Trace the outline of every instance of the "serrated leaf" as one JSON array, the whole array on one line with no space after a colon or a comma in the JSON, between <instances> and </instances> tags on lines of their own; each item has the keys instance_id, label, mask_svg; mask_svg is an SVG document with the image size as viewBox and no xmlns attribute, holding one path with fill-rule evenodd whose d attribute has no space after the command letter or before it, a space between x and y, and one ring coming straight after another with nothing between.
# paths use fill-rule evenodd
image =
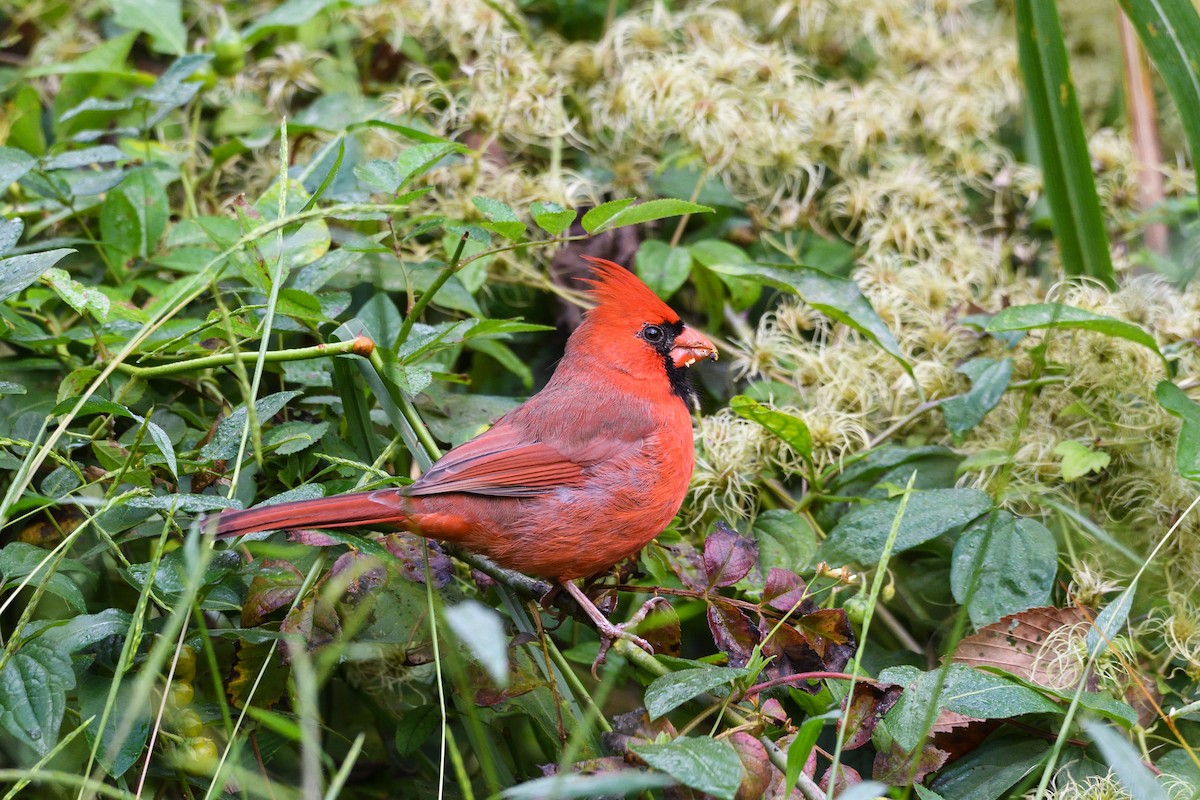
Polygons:
<instances>
[{"instance_id":1,"label":"serrated leaf","mask_svg":"<svg viewBox=\"0 0 1200 800\"><path fill-rule=\"evenodd\" d=\"M742 763L733 747L726 741L703 737L691 738L679 738L663 744L633 744L629 749L652 767L671 776L685 785L723 800L733 800L744 774Z\"/></svg>"},{"instance_id":2,"label":"serrated leaf","mask_svg":"<svg viewBox=\"0 0 1200 800\"><path fill-rule=\"evenodd\" d=\"M423 174L448 155L458 152L464 152L465 148L461 145L450 143L424 143L412 146L401 153L396 161L399 177L399 183L394 191L398 191L417 177Z\"/></svg>"},{"instance_id":3,"label":"serrated leaf","mask_svg":"<svg viewBox=\"0 0 1200 800\"><path fill-rule=\"evenodd\" d=\"M938 671L924 672L912 666L889 667L881 671L878 680L899 684L906 687L899 701L884 717L892 737L904 750L911 752L918 747L926 735L925 722L931 704L967 716L982 719L1009 718L1025 714L1042 713L1060 713L1062 709L1036 691L1000 676L982 672L960 664L952 664L947 667L940 694L934 695L939 679Z\"/></svg>"},{"instance_id":4,"label":"serrated leaf","mask_svg":"<svg viewBox=\"0 0 1200 800\"><path fill-rule=\"evenodd\" d=\"M66 703L66 693L75 687L75 676L69 655L39 638L24 643L16 650L0 672L0 727L12 735L14 740L26 746L39 756L46 756L57 744Z\"/></svg>"},{"instance_id":5,"label":"serrated leaf","mask_svg":"<svg viewBox=\"0 0 1200 800\"><path fill-rule=\"evenodd\" d=\"M326 432L329 426L329 422L311 423L300 421L289 421L272 428L264 438L264 444L273 448L278 455L288 455L303 451L316 444Z\"/></svg>"},{"instance_id":6,"label":"serrated leaf","mask_svg":"<svg viewBox=\"0 0 1200 800\"><path fill-rule=\"evenodd\" d=\"M783 441L794 451L806 459L811 459L812 449L811 433L803 419L789 413L773 409L744 395L738 395L730 399L730 408L740 416L758 423Z\"/></svg>"},{"instance_id":7,"label":"serrated leaf","mask_svg":"<svg viewBox=\"0 0 1200 800\"><path fill-rule=\"evenodd\" d=\"M992 500L984 493L974 489L935 489L911 492L892 552L899 553L966 525L992 508ZM818 557L832 564L854 563L873 566L881 556L902 498L896 498L852 509L839 520L818 553Z\"/></svg>"},{"instance_id":8,"label":"serrated leaf","mask_svg":"<svg viewBox=\"0 0 1200 800\"><path fill-rule=\"evenodd\" d=\"M69 247L52 250L9 257L0 260L0 301L6 300L34 283L64 257L77 251Z\"/></svg>"},{"instance_id":9,"label":"serrated leaf","mask_svg":"<svg viewBox=\"0 0 1200 800\"><path fill-rule=\"evenodd\" d=\"M1072 329L1085 330L1119 338L1145 346L1161 357L1161 353L1153 336L1142 328L1134 324L1061 303L1042 303L1008 307L993 316L987 326L988 333L1042 329Z\"/></svg>"},{"instance_id":10,"label":"serrated leaf","mask_svg":"<svg viewBox=\"0 0 1200 800\"><path fill-rule=\"evenodd\" d=\"M577 212L573 210L567 210L557 203L534 203L531 207L531 214L536 224L545 231L552 236L556 236L567 230L575 220Z\"/></svg>"},{"instance_id":11,"label":"serrated leaf","mask_svg":"<svg viewBox=\"0 0 1200 800\"><path fill-rule=\"evenodd\" d=\"M703 693L710 692L720 686L727 685L749 673L745 668L735 668L711 666L668 673L655 679L646 690L643 701L650 719L657 719Z\"/></svg>"},{"instance_id":12,"label":"serrated leaf","mask_svg":"<svg viewBox=\"0 0 1200 800\"><path fill-rule=\"evenodd\" d=\"M506 688L509 683L508 638L505 633L503 621L496 611L476 601L468 599L445 609L446 620L459 640L485 669L498 688Z\"/></svg>"},{"instance_id":13,"label":"serrated leaf","mask_svg":"<svg viewBox=\"0 0 1200 800\"><path fill-rule=\"evenodd\" d=\"M977 627L994 622L1004 616L1043 605L1049 600L1057 570L1057 547L1053 534L1036 520L1016 517L1006 511L996 511L972 524L959 538L951 558L950 585L956 601L965 604L972 581L976 586L967 608L972 622Z\"/></svg>"},{"instance_id":14,"label":"serrated leaf","mask_svg":"<svg viewBox=\"0 0 1200 800\"><path fill-rule=\"evenodd\" d=\"M819 270L801 265L778 265L751 263L714 263L708 267L719 274L753 279L774 288L796 294L815 309L861 333L898 361L905 370L911 374L911 367L905 359L892 332L874 310L853 281L832 276Z\"/></svg>"},{"instance_id":15,"label":"serrated leaf","mask_svg":"<svg viewBox=\"0 0 1200 800\"><path fill-rule=\"evenodd\" d=\"M2 585L6 588L14 586L22 579L40 569L33 579L32 586L43 585L46 591L60 598L73 610L78 613L86 611L85 599L78 585L66 574L66 570L73 569L86 572L82 564L71 559L63 559L55 572L47 573L48 565L41 564L50 553L46 550L24 542L14 541L0 549L0 576L4 576Z\"/></svg>"},{"instance_id":16,"label":"serrated leaf","mask_svg":"<svg viewBox=\"0 0 1200 800\"><path fill-rule=\"evenodd\" d=\"M1062 457L1061 470L1064 481L1071 482L1093 472L1098 473L1104 470L1111 461L1111 457L1103 451L1093 450L1085 445L1071 440L1066 440L1059 443L1054 449L1054 453Z\"/></svg>"}]
</instances>

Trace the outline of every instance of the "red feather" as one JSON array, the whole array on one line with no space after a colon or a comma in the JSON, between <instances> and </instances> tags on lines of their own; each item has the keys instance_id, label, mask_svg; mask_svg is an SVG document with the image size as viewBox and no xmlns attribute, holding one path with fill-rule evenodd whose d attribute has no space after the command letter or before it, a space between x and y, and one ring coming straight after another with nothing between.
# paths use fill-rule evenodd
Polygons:
<instances>
[{"instance_id":1,"label":"red feather","mask_svg":"<svg viewBox=\"0 0 1200 800\"><path fill-rule=\"evenodd\" d=\"M631 272L610 261L588 258L596 267L590 293L599 302L569 339L564 356L547 386L480 436L450 451L416 482L404 490L382 490L224 513L219 519L217 535L239 535L254 531L314 527L395 527L454 542L518 571L564 580L599 573L635 553L666 527L683 502L694 464L690 412L673 391L661 352L639 335L646 325L675 325L680 318ZM715 351L703 338L686 328L691 339Z\"/></svg>"}]
</instances>

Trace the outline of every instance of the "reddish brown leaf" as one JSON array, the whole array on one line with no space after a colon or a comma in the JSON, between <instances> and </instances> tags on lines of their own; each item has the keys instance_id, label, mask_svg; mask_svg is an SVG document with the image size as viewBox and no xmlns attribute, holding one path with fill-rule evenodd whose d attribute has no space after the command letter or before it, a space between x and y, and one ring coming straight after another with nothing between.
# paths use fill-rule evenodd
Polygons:
<instances>
[{"instance_id":1,"label":"reddish brown leaf","mask_svg":"<svg viewBox=\"0 0 1200 800\"><path fill-rule=\"evenodd\" d=\"M762 654L772 659L764 671L764 677L771 680L798 674L826 670L825 664L820 654L812 645L809 639L790 625L784 624L777 629L771 637L763 643ZM811 686L805 682L793 684L794 688L812 692L820 691L820 686ZM771 626L764 623L763 635L770 631Z\"/></svg>"},{"instance_id":2,"label":"reddish brown leaf","mask_svg":"<svg viewBox=\"0 0 1200 800\"><path fill-rule=\"evenodd\" d=\"M930 744L923 745L919 751L919 755L906 753L893 743L891 749L885 752L878 752L874 760L872 771L872 777L891 786L905 786L923 782L927 776L945 765L949 757L948 753Z\"/></svg>"},{"instance_id":3,"label":"reddish brown leaf","mask_svg":"<svg viewBox=\"0 0 1200 800\"><path fill-rule=\"evenodd\" d=\"M681 650L681 631L679 617L673 608L667 603L658 603L647 619L646 623L655 623L653 628L644 623L639 630L639 634L651 645L655 654L679 657Z\"/></svg>"},{"instance_id":4,"label":"reddish brown leaf","mask_svg":"<svg viewBox=\"0 0 1200 800\"><path fill-rule=\"evenodd\" d=\"M819 782L819 787L828 794L840 794L850 787L863 782L861 775L854 769L844 764L840 764L838 772L836 786L833 792L830 791L830 781L832 769L832 765L826 770Z\"/></svg>"},{"instance_id":5,"label":"reddish brown leaf","mask_svg":"<svg viewBox=\"0 0 1200 800\"><path fill-rule=\"evenodd\" d=\"M727 654L730 666L742 668L749 660L752 650L759 640L758 633L747 616L739 608L720 602L719 598L713 598L714 602L709 603L707 614L709 626L717 646L721 651Z\"/></svg>"},{"instance_id":6,"label":"reddish brown leaf","mask_svg":"<svg viewBox=\"0 0 1200 800\"><path fill-rule=\"evenodd\" d=\"M845 667L854 653L855 645L853 629L844 609L822 609L803 616L796 620L796 626L803 633L820 656L827 671L840 671Z\"/></svg>"},{"instance_id":7,"label":"reddish brown leaf","mask_svg":"<svg viewBox=\"0 0 1200 800\"><path fill-rule=\"evenodd\" d=\"M704 566L709 586L726 587L733 585L747 574L758 561L758 546L752 539L742 536L723 522L717 522L705 541L703 556Z\"/></svg>"},{"instance_id":8,"label":"reddish brown leaf","mask_svg":"<svg viewBox=\"0 0 1200 800\"><path fill-rule=\"evenodd\" d=\"M773 566L768 572L763 593L763 602L770 607L782 613L807 614L816 611L816 606L807 596L807 587L802 578L794 572Z\"/></svg>"},{"instance_id":9,"label":"reddish brown leaf","mask_svg":"<svg viewBox=\"0 0 1200 800\"><path fill-rule=\"evenodd\" d=\"M274 559L263 559L249 566L256 571L250 583L242 608L241 621L242 627L252 627L261 623L264 618L272 612L291 603L295 598L304 580L302 573L289 561Z\"/></svg>"},{"instance_id":10,"label":"reddish brown leaf","mask_svg":"<svg viewBox=\"0 0 1200 800\"><path fill-rule=\"evenodd\" d=\"M728 739L742 762L744 770L743 778L735 796L736 800L761 800L764 796L774 771L764 745L754 736L744 731L737 731Z\"/></svg>"},{"instance_id":11,"label":"reddish brown leaf","mask_svg":"<svg viewBox=\"0 0 1200 800\"><path fill-rule=\"evenodd\" d=\"M421 583L425 583L424 545L428 544L429 565L435 588L442 588L448 583L453 574L453 565L449 558L437 543L407 532L387 534L380 541L402 564L401 573L406 579Z\"/></svg>"},{"instance_id":12,"label":"reddish brown leaf","mask_svg":"<svg viewBox=\"0 0 1200 800\"><path fill-rule=\"evenodd\" d=\"M988 666L1000 668L1035 683L1054 689L1064 689L1077 686L1080 676L1080 664L1070 659L1060 659L1053 657L1086 637L1091 625L1087 613L1076 608L1041 607L1006 616L999 621L980 628L976 634L961 639L952 660L975 667ZM1096 690L1096 677L1089 676L1087 689Z\"/></svg>"},{"instance_id":13,"label":"reddish brown leaf","mask_svg":"<svg viewBox=\"0 0 1200 800\"><path fill-rule=\"evenodd\" d=\"M886 683L874 684L856 683L848 711L843 718L843 723L848 733L844 747L845 750L857 749L871 740L875 727L883 716L900 698L903 688L896 684ZM845 710L846 704L844 700L842 706Z\"/></svg>"},{"instance_id":14,"label":"reddish brown leaf","mask_svg":"<svg viewBox=\"0 0 1200 800\"><path fill-rule=\"evenodd\" d=\"M289 530L287 534L289 541L315 547L326 547L339 545L344 543L316 530L309 530L302 529L298 530Z\"/></svg>"},{"instance_id":15,"label":"reddish brown leaf","mask_svg":"<svg viewBox=\"0 0 1200 800\"><path fill-rule=\"evenodd\" d=\"M340 621L333 605L318 594L306 598L285 617L280 629L282 633L294 634L303 639L310 653L335 640L341 633Z\"/></svg>"},{"instance_id":16,"label":"reddish brown leaf","mask_svg":"<svg viewBox=\"0 0 1200 800\"><path fill-rule=\"evenodd\" d=\"M345 592L352 599L357 599L387 582L386 568L379 559L365 554L355 549L351 549L339 556L330 570L329 580L343 583Z\"/></svg>"}]
</instances>

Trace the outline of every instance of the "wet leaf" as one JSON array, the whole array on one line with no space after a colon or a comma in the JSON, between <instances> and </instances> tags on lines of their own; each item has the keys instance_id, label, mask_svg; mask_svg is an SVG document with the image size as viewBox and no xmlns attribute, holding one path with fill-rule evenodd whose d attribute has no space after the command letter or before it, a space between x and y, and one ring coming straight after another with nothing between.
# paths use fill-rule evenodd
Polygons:
<instances>
[{"instance_id":1,"label":"wet leaf","mask_svg":"<svg viewBox=\"0 0 1200 800\"><path fill-rule=\"evenodd\" d=\"M1049 688L1064 689L1076 686L1080 676L1078 663L1070 660L1053 658L1047 654L1057 640L1065 649L1073 647L1072 641L1081 642L1092 625L1082 610L1073 607L1061 608L1033 608L1003 617L1000 621L981 627L976 634L963 638L954 652L954 660L974 667L995 667Z\"/></svg>"},{"instance_id":2,"label":"wet leaf","mask_svg":"<svg viewBox=\"0 0 1200 800\"><path fill-rule=\"evenodd\" d=\"M1018 331L1048 328L1085 330L1120 338L1145 346L1161 357L1155 338L1142 328L1134 324L1060 303L1043 303L1029 305L1013 306L1002 310L992 317L987 326L988 332Z\"/></svg>"},{"instance_id":3,"label":"wet leaf","mask_svg":"<svg viewBox=\"0 0 1200 800\"><path fill-rule=\"evenodd\" d=\"M302 639L310 652L335 641L341 635L341 625L335 607L319 593L306 598L287 614L280 627L282 633L294 635Z\"/></svg>"},{"instance_id":4,"label":"wet leaf","mask_svg":"<svg viewBox=\"0 0 1200 800\"><path fill-rule=\"evenodd\" d=\"M885 682L871 684L865 683L855 683L852 697L841 723L842 727L848 732L843 746L845 750L853 750L863 746L870 741L876 726L900 698L903 690L899 685ZM844 698L841 706L844 710L847 704Z\"/></svg>"},{"instance_id":5,"label":"wet leaf","mask_svg":"<svg viewBox=\"0 0 1200 800\"><path fill-rule=\"evenodd\" d=\"M781 613L807 614L816 610L815 604L808 597L808 587L800 576L789 570L772 567L768 572L763 592L763 603Z\"/></svg>"},{"instance_id":6,"label":"wet leaf","mask_svg":"<svg viewBox=\"0 0 1200 800\"><path fill-rule=\"evenodd\" d=\"M263 559L250 565L254 572L241 610L241 622L244 627L250 627L260 624L270 613L291 603L296 597L304 581L304 577L297 567L289 561L277 559Z\"/></svg>"},{"instance_id":7,"label":"wet leaf","mask_svg":"<svg viewBox=\"0 0 1200 800\"><path fill-rule=\"evenodd\" d=\"M792 414L774 409L744 395L738 395L730 399L729 407L740 416L758 423L788 445L792 450L806 459L810 459L812 454L812 443L811 434L804 420Z\"/></svg>"},{"instance_id":8,"label":"wet leaf","mask_svg":"<svg viewBox=\"0 0 1200 800\"><path fill-rule=\"evenodd\" d=\"M701 694L712 691L718 687L728 685L747 674L745 669L712 666L677 671L656 678L645 691L644 702L651 721L657 719Z\"/></svg>"},{"instance_id":9,"label":"wet leaf","mask_svg":"<svg viewBox=\"0 0 1200 800\"><path fill-rule=\"evenodd\" d=\"M744 667L749 660L753 649L759 638L758 634L751 622L741 610L718 601L709 604L707 612L709 627L718 648L727 655L730 666L737 668Z\"/></svg>"},{"instance_id":10,"label":"wet leaf","mask_svg":"<svg viewBox=\"0 0 1200 800\"><path fill-rule=\"evenodd\" d=\"M999 402L1010 383L1013 367L1012 359L1000 359L976 358L960 366L957 371L971 379L971 389L964 394L944 400L940 406L948 430L957 437L976 427Z\"/></svg>"},{"instance_id":11,"label":"wet leaf","mask_svg":"<svg viewBox=\"0 0 1200 800\"><path fill-rule=\"evenodd\" d=\"M650 766L671 776L685 785L724 800L733 800L743 779L744 771L737 753L729 743L705 737L679 738L667 743L632 745L630 749Z\"/></svg>"},{"instance_id":12,"label":"wet leaf","mask_svg":"<svg viewBox=\"0 0 1200 800\"><path fill-rule=\"evenodd\" d=\"M0 729L6 730L17 742L31 749L39 756L46 756L57 744L66 703L66 693L75 687L75 676L68 653L55 647L53 641L40 637L21 644L0 671Z\"/></svg>"},{"instance_id":13,"label":"wet leaf","mask_svg":"<svg viewBox=\"0 0 1200 800\"><path fill-rule=\"evenodd\" d=\"M1004 511L996 511L973 523L959 538L952 555L950 581L954 598L960 603L967 603L972 623L977 626L988 624L1006 615L1043 605L1049 598L1057 571L1058 550L1054 535L1036 520L1016 517ZM975 587L974 593L968 598L972 583Z\"/></svg>"}]
</instances>

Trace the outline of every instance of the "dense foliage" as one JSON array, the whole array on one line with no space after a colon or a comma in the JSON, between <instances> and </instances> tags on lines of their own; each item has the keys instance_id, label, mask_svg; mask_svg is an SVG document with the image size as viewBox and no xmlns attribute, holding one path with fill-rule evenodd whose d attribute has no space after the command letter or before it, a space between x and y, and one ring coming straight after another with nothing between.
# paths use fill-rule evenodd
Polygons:
<instances>
[{"instance_id":1,"label":"dense foliage","mask_svg":"<svg viewBox=\"0 0 1200 800\"><path fill-rule=\"evenodd\" d=\"M1200 288L1194 148L1200 141L1200 18L1189 0L1112 4L1018 1L1013 8L968 0L640 3L477 0L293 0L208 7L163 0L72 4L25 0L0 10L0 783L29 796L666 797L1191 798L1200 786L1200 514ZM701 367L696 472L682 513L657 541L589 589L618 621L654 594L670 602L640 625L656 656L620 640L596 677L587 672L601 645L585 617L540 582L408 534L300 531L215 543L200 521L217 510L406 484L445 450L472 437L544 383L584 305L582 253L620 260L722 348L722 362ZM1156 73L1139 83L1133 42L1141 35ZM1147 164L1148 141L1167 155Z\"/></svg>"}]
</instances>

